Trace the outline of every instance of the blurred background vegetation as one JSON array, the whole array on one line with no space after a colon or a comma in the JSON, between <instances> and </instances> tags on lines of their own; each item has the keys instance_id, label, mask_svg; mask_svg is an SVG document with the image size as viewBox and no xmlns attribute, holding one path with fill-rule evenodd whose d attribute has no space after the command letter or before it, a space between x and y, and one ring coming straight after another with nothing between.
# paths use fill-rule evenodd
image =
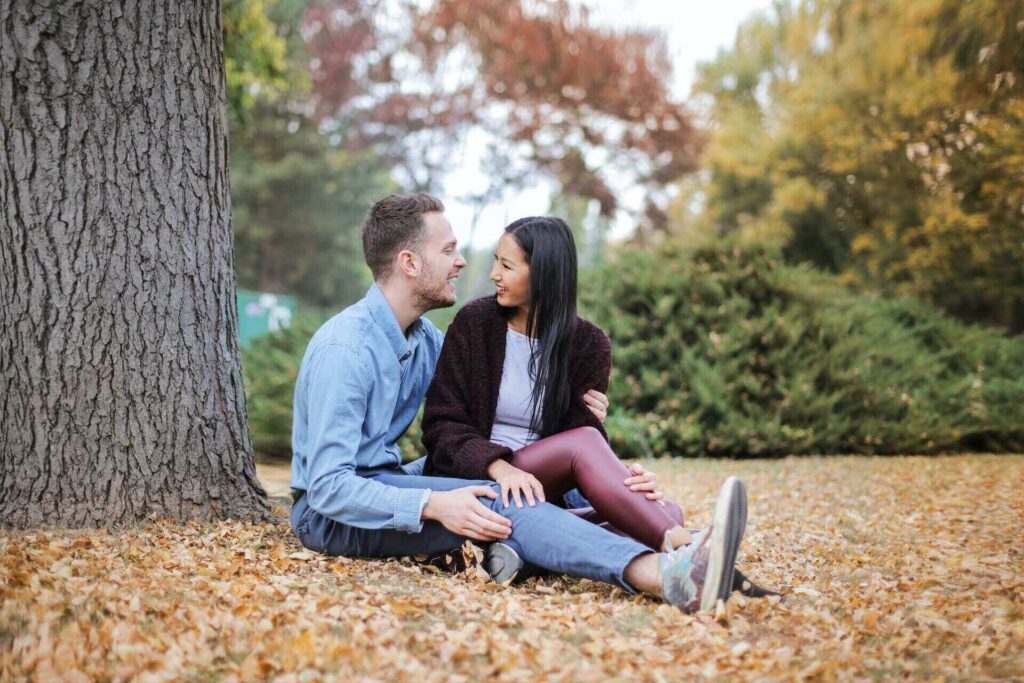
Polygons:
<instances>
[{"instance_id":1,"label":"blurred background vegetation","mask_svg":"<svg viewBox=\"0 0 1024 683\"><path fill-rule=\"evenodd\" d=\"M473 207L460 301L487 293L491 245L478 245L480 217L488 204L543 182L553 189L547 211L566 218L577 232L583 267L582 311L609 332L616 352L609 431L622 455L747 456L795 453L920 453L1024 450L1024 5L1000 0L825 0L779 1L741 23L732 46L699 66L690 98L681 101L670 90L673 67L663 32L595 22L587 5L560 0L225 0L223 9L231 134L231 173L237 278L241 287L294 297L299 306L291 328L255 340L243 354L250 420L258 452L288 458L293 384L306 343L320 322L361 297L371 279L362 261L358 227L371 201L389 192L429 191ZM446 186L445 179L469 147L477 149L483 181L468 188ZM409 457L420 451L416 425L402 444ZM443 329L454 310L431 315ZM612 228L626 223L629 235L611 239Z\"/></svg>"}]
</instances>

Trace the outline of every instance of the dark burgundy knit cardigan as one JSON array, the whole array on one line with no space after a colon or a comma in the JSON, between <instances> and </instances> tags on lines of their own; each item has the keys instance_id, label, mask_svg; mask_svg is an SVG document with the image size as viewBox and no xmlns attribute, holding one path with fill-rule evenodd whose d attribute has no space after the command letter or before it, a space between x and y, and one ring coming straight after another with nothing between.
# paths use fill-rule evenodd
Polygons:
<instances>
[{"instance_id":1,"label":"dark burgundy knit cardigan","mask_svg":"<svg viewBox=\"0 0 1024 683\"><path fill-rule=\"evenodd\" d=\"M468 479L489 479L487 468L493 461L513 454L510 448L489 441L494 422L503 369L506 344L507 317L493 296L471 301L460 310L447 330L433 380L427 394L423 423L423 443L428 453L424 474L461 477ZM595 325L579 317L571 349L570 374L572 397L567 415L558 428L558 433L582 426L595 427L608 439L600 422L583 401L583 396L590 388L606 393L611 369L611 344L607 336Z\"/></svg>"}]
</instances>

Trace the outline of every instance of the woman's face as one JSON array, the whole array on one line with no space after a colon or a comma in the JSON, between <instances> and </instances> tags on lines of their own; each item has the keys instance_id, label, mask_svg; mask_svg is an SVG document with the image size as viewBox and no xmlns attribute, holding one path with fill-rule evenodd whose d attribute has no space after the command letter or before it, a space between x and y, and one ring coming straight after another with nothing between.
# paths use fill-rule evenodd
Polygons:
<instances>
[{"instance_id":1,"label":"woman's face","mask_svg":"<svg viewBox=\"0 0 1024 683\"><path fill-rule=\"evenodd\" d=\"M497 302L501 305L507 307L518 307L528 311L530 303L530 269L524 254L512 235L505 232L500 239L495 254L495 260L489 277L496 284Z\"/></svg>"}]
</instances>

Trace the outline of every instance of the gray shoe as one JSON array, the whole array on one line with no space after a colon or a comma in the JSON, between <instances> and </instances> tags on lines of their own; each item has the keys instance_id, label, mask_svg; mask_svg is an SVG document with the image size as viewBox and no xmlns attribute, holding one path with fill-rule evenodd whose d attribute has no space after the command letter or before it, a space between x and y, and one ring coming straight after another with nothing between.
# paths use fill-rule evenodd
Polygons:
<instances>
[{"instance_id":1,"label":"gray shoe","mask_svg":"<svg viewBox=\"0 0 1024 683\"><path fill-rule=\"evenodd\" d=\"M524 561L512 547L501 542L493 542L486 549L483 562L483 566L494 582L500 584L506 584L512 582L524 566Z\"/></svg>"},{"instance_id":2,"label":"gray shoe","mask_svg":"<svg viewBox=\"0 0 1024 683\"><path fill-rule=\"evenodd\" d=\"M716 504L712 520L692 544L661 556L659 566L662 576L663 597L686 613L714 609L718 600L727 600L732 592L736 557L746 524L746 494L742 482L733 476L724 483Z\"/></svg>"}]
</instances>

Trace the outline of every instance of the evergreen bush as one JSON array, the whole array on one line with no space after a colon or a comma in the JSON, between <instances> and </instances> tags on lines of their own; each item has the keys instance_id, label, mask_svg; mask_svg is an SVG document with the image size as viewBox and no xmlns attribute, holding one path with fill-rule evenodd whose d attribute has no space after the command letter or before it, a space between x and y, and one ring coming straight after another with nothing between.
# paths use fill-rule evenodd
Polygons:
<instances>
[{"instance_id":1,"label":"evergreen bush","mask_svg":"<svg viewBox=\"0 0 1024 683\"><path fill-rule=\"evenodd\" d=\"M1024 339L955 321L918 302L885 299L849 291L835 276L784 264L772 247L724 242L686 247L668 240L653 250L623 249L614 260L586 274L581 287L581 311L610 334L615 352L610 394L612 409L606 425L619 455L746 456L823 453L903 454L960 451L1024 451Z\"/></svg>"},{"instance_id":2,"label":"evergreen bush","mask_svg":"<svg viewBox=\"0 0 1024 683\"><path fill-rule=\"evenodd\" d=\"M915 301L886 299L849 291L838 278L803 267L788 266L771 247L722 243L688 248L668 241L653 250L621 249L615 259L585 274L581 285L581 312L603 328L613 341L614 363L610 392L612 407L606 426L619 455L744 456L835 453L896 454L965 451L1024 452L1024 337L1006 337L993 330L961 323ZM300 315L291 328L256 339L243 355L249 422L255 449L260 457L289 457L294 386L303 353L320 320ZM399 443L406 461L422 454L419 417Z\"/></svg>"},{"instance_id":3,"label":"evergreen bush","mask_svg":"<svg viewBox=\"0 0 1024 683\"><path fill-rule=\"evenodd\" d=\"M296 381L305 349L320 324L314 319L297 315L290 327L255 338L242 354L242 364L250 432L257 458L291 458L292 407Z\"/></svg>"}]
</instances>

